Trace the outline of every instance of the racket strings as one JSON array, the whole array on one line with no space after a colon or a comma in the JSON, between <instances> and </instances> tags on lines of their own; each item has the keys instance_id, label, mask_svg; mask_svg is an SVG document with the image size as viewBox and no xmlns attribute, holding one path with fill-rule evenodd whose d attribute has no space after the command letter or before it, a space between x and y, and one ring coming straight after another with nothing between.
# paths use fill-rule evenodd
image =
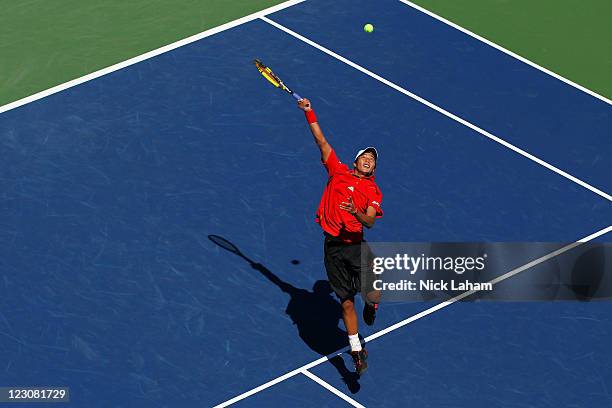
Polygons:
<instances>
[{"instance_id":1,"label":"racket strings","mask_svg":"<svg viewBox=\"0 0 612 408\"><path fill-rule=\"evenodd\" d=\"M259 60L255 59L254 62L257 68L264 78L265 78L276 87L286 88L283 83L277 75L273 73L273 71Z\"/></svg>"}]
</instances>

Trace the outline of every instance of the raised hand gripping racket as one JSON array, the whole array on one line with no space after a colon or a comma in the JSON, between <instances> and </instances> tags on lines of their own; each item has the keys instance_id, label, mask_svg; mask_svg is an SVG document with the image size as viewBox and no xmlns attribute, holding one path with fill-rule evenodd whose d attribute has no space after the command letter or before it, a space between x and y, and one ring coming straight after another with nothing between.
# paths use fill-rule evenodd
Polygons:
<instances>
[{"instance_id":1,"label":"raised hand gripping racket","mask_svg":"<svg viewBox=\"0 0 612 408\"><path fill-rule=\"evenodd\" d=\"M283 83L283 82L270 68L265 65L259 60L255 58L254 63L261 74L272 84L276 87L281 89L292 95L295 99L299 101L303 99L302 97L293 91Z\"/></svg>"}]
</instances>

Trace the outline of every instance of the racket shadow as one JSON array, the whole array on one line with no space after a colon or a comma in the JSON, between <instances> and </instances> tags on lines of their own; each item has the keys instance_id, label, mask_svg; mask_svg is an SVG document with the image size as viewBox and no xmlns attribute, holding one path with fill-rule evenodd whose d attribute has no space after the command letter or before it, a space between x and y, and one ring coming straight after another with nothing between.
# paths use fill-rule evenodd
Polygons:
<instances>
[{"instance_id":1,"label":"racket shadow","mask_svg":"<svg viewBox=\"0 0 612 408\"><path fill-rule=\"evenodd\" d=\"M233 243L222 237L215 235L207 236L213 243L245 260L254 269L290 297L286 307L285 312L291 319L296 328L301 339L310 349L321 355L329 355L347 347L347 332L339 328L339 323L342 318L342 308L339 302L333 296L333 292L327 280L319 280L314 283L312 290L298 288L281 279L262 264L254 261L242 253ZM357 374L348 370L342 356L338 355L330 359L330 363L334 366L351 393L359 392L360 387Z\"/></svg>"}]
</instances>

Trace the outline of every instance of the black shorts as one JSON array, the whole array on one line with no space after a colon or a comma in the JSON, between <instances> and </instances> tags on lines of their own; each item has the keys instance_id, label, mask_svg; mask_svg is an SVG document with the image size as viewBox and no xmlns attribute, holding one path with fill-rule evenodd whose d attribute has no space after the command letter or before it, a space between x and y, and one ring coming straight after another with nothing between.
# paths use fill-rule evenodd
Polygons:
<instances>
[{"instance_id":1,"label":"black shorts","mask_svg":"<svg viewBox=\"0 0 612 408\"><path fill-rule=\"evenodd\" d=\"M347 244L334 238L335 237L326 234L324 246L324 261L330 286L341 301L353 298L357 293L368 294L372 289L373 275L371 267L373 256L366 242L351 244ZM362 250L366 251L362 261Z\"/></svg>"}]
</instances>

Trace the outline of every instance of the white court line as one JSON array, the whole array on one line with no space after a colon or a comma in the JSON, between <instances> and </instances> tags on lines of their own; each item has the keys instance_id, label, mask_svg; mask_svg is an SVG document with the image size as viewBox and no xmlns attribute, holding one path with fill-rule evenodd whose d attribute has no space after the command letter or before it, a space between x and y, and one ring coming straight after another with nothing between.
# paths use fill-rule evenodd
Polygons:
<instances>
[{"instance_id":1,"label":"white court line","mask_svg":"<svg viewBox=\"0 0 612 408\"><path fill-rule=\"evenodd\" d=\"M347 402L353 406L359 408L366 408L366 407L348 396L337 389L317 376L313 374L307 370L303 370L302 373L303 374L311 379L334 394Z\"/></svg>"},{"instance_id":2,"label":"white court line","mask_svg":"<svg viewBox=\"0 0 612 408\"><path fill-rule=\"evenodd\" d=\"M469 128L494 141L533 161L546 168L599 195L612 202L612 196L601 190L581 180L543 160L521 149L460 117L446 110L411 92L359 65L315 42L264 16L260 18L275 27L323 52L361 72L379 81L401 93L456 121Z\"/></svg>"},{"instance_id":3,"label":"white court line","mask_svg":"<svg viewBox=\"0 0 612 408\"><path fill-rule=\"evenodd\" d=\"M597 237L612 231L612 225L605 229L597 232L574 243L568 245L530 262L522 266L508 272L493 279L488 282L494 285L500 282L518 274L530 268L555 257ZM418 319L450 305L480 291L472 290L463 293L409 318L376 333L364 339L366 342L371 341L386 334L410 323Z\"/></svg>"},{"instance_id":4,"label":"white court line","mask_svg":"<svg viewBox=\"0 0 612 408\"><path fill-rule=\"evenodd\" d=\"M329 360L331 358L336 355L342 354L342 352L338 352L333 355L327 356L322 357L310 363L291 371L272 380L235 397L222 403L215 406L212 408L221 408L226 407L274 385L294 376L301 373L305 370L318 365Z\"/></svg>"},{"instance_id":5,"label":"white court line","mask_svg":"<svg viewBox=\"0 0 612 408\"><path fill-rule=\"evenodd\" d=\"M564 77L537 64L501 46L462 27L426 9L418 5L406 0L398 0L401 2L429 16L454 28L500 51L557 79L596 98L608 104L612 105L612 100L605 97Z\"/></svg>"},{"instance_id":6,"label":"white court line","mask_svg":"<svg viewBox=\"0 0 612 408\"><path fill-rule=\"evenodd\" d=\"M612 231L612 225L607 227L562 248L532 261L518 268L512 270L488 282L494 285L540 263L550 259L576 247L584 243L588 242ZM323 357L287 373L220 404L213 408L223 408L250 396L298 374L327 361L335 356L343 353L339 351ZM364 340L371 341L383 335L395 330L446 307L478 291L474 291L465 292L449 300L436 305L428 309L369 336Z\"/></svg>"},{"instance_id":7,"label":"white court line","mask_svg":"<svg viewBox=\"0 0 612 408\"><path fill-rule=\"evenodd\" d=\"M290 0L237 19L178 41L148 52L80 77L10 103L0 106L0 114L70 88L135 64L181 47L202 39L257 19L261 17L301 3L306 0Z\"/></svg>"}]
</instances>

